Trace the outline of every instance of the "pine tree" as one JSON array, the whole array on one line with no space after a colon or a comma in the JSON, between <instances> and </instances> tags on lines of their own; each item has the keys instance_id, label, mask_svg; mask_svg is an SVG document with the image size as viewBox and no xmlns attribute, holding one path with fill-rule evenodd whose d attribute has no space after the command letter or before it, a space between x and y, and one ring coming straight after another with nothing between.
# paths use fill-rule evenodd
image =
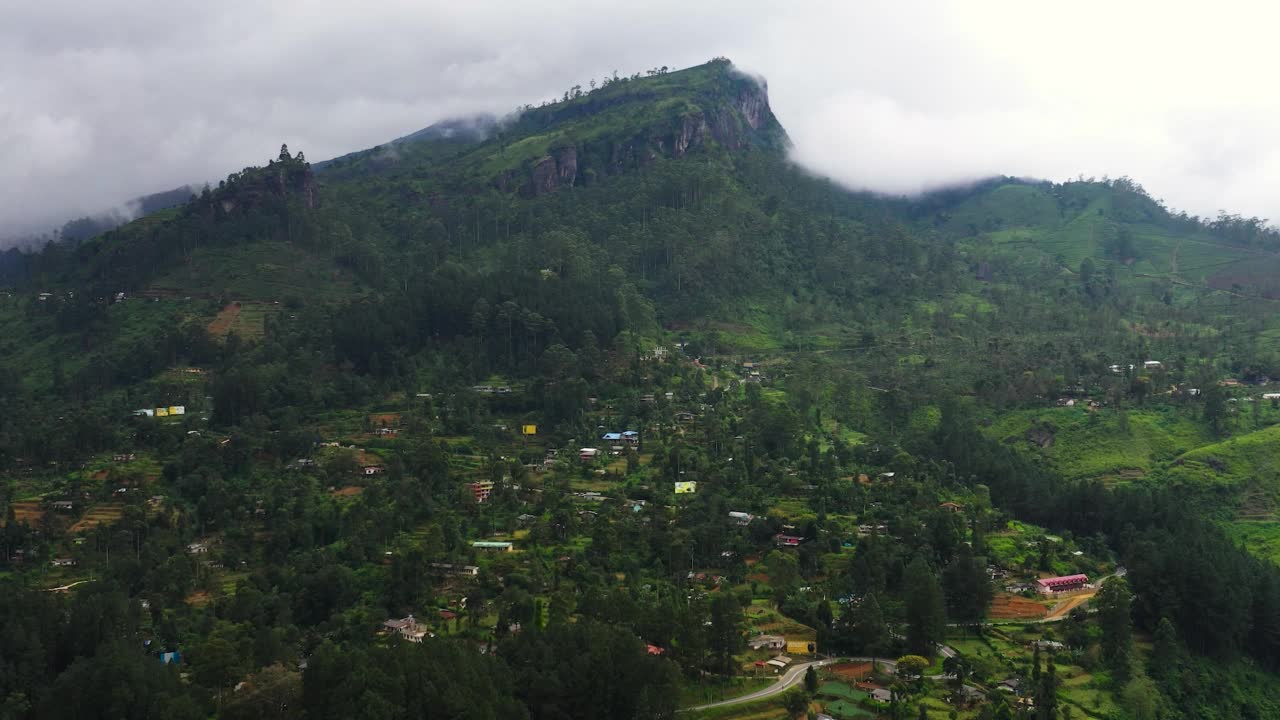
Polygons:
<instances>
[{"instance_id":1,"label":"pine tree","mask_svg":"<svg viewBox=\"0 0 1280 720\"><path fill-rule=\"evenodd\" d=\"M1057 706L1057 694L1058 682L1056 676L1056 669L1052 655L1049 656L1044 672L1040 674L1040 678L1035 697L1035 713L1037 720L1057 720L1056 710Z\"/></svg>"},{"instance_id":2,"label":"pine tree","mask_svg":"<svg viewBox=\"0 0 1280 720\"><path fill-rule=\"evenodd\" d=\"M906 606L907 634L907 643L910 650L919 654L931 656L945 636L946 620L942 591L937 576L921 554L917 555L907 567L904 574L904 590Z\"/></svg>"},{"instance_id":3,"label":"pine tree","mask_svg":"<svg viewBox=\"0 0 1280 720\"><path fill-rule=\"evenodd\" d=\"M1181 649L1176 630L1168 617L1163 617L1157 626L1154 636L1154 644L1150 664L1150 672L1152 677L1161 681L1167 681L1177 675L1181 661Z\"/></svg>"},{"instance_id":4,"label":"pine tree","mask_svg":"<svg viewBox=\"0 0 1280 720\"><path fill-rule=\"evenodd\" d=\"M1124 683L1128 676L1132 644L1131 609L1132 597L1127 581L1123 578L1112 578L1105 583L1093 601L1098 613L1098 621L1102 631L1102 656L1112 671L1118 685Z\"/></svg>"}]
</instances>

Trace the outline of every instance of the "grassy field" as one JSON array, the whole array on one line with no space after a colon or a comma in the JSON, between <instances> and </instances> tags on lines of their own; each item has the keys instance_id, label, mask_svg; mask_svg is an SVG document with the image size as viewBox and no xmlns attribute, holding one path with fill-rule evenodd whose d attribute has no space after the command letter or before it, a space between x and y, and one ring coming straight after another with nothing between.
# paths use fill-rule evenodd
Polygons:
<instances>
[{"instance_id":1,"label":"grassy field","mask_svg":"<svg viewBox=\"0 0 1280 720\"><path fill-rule=\"evenodd\" d=\"M1250 482L1256 483L1273 492L1280 489L1280 424L1222 441L1203 445L1178 457L1177 463L1165 473L1166 481L1177 484L1238 486Z\"/></svg>"},{"instance_id":2,"label":"grassy field","mask_svg":"<svg viewBox=\"0 0 1280 720\"><path fill-rule=\"evenodd\" d=\"M1048 458L1058 470L1071 479L1129 480L1146 476L1160 463L1171 461L1183 454L1213 441L1207 428L1173 408L1126 411L1126 419L1122 420L1117 412L1104 409L1092 412L1083 408L1047 408L1013 412L999 419L986 431L993 437L1019 445ZM1052 437L1052 444L1042 449L1026 439L1028 430L1042 430Z\"/></svg>"},{"instance_id":3,"label":"grassy field","mask_svg":"<svg viewBox=\"0 0 1280 720\"><path fill-rule=\"evenodd\" d=\"M1252 553L1259 557L1280 563L1280 522L1263 520L1236 520L1224 524L1227 531L1236 541L1242 544Z\"/></svg>"}]
</instances>

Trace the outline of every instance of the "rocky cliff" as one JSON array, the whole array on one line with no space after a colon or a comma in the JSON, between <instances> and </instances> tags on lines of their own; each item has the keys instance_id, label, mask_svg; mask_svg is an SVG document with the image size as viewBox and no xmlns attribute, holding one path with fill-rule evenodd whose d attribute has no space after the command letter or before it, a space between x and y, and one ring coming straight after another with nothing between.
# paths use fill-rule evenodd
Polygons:
<instances>
[{"instance_id":1,"label":"rocky cliff","mask_svg":"<svg viewBox=\"0 0 1280 720\"><path fill-rule=\"evenodd\" d=\"M595 178L627 172L659 158L679 159L693 153L714 151L737 152L750 147L782 148L788 144L784 132L770 110L766 85L736 72L726 63L708 65L708 77L669 104L667 113L632 119L639 107L654 105L654 93L640 91L534 111L536 115L523 124L534 132L544 125L575 123L586 128L579 138L559 141L544 154L526 161L521 167L504 170L492 180L499 190L536 196L590 182Z\"/></svg>"}]
</instances>

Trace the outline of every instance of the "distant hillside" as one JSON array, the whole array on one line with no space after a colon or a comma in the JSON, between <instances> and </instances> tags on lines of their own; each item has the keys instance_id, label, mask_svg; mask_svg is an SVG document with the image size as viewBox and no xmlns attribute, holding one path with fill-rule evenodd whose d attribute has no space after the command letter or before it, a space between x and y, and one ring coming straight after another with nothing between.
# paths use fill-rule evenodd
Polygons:
<instances>
[{"instance_id":1,"label":"distant hillside","mask_svg":"<svg viewBox=\"0 0 1280 720\"><path fill-rule=\"evenodd\" d=\"M1003 404L1025 402L1069 385L1110 383L1107 365L1153 356L1178 359L1177 376L1195 371L1198 358L1225 374L1280 374L1280 333L1264 279L1277 244L1273 233L1253 221L1227 218L1206 222L1168 212L1129 180L1056 184L1000 178L906 202L849 192L788 162L789 138L771 111L765 86L721 59L685 70L619 78L505 119L482 118L445 122L380 146L314 166L287 149L265 166L234 173L190 202L151 214L85 242L21 258L21 270L9 273L28 293L66 289L77 302L103 302L121 292L158 301L210 303L196 313L206 324L232 299L271 309L279 303L317 313L307 344L383 381L438 361L435 356L481 347L485 358L462 367L534 373L549 347L606 347L618 338L674 332L707 351L823 353L866 374L874 386L920 400L936 386ZM92 352L112 345L109 327L86 320L63 323ZM367 349L394 337L394 360ZM263 337L286 330L268 322Z\"/></svg>"},{"instance_id":2,"label":"distant hillside","mask_svg":"<svg viewBox=\"0 0 1280 720\"><path fill-rule=\"evenodd\" d=\"M128 201L120 207L67 221L48 234L22 236L0 241L0 247L8 246L25 247L41 246L49 241L75 243L103 233L126 223L136 218L185 203L199 189L190 185L184 185L173 189L138 197Z\"/></svg>"}]
</instances>

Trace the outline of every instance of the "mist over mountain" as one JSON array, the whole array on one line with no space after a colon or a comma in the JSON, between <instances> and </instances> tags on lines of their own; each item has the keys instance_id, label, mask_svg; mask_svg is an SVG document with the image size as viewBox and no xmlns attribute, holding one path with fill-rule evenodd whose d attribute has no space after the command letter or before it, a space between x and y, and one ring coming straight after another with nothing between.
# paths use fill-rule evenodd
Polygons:
<instances>
[{"instance_id":1,"label":"mist over mountain","mask_svg":"<svg viewBox=\"0 0 1280 720\"><path fill-rule=\"evenodd\" d=\"M0 716L19 718L616 718L630 720L906 716L1093 718L1100 720L1236 720L1280 713L1280 549L1280 234L1256 217L1183 213L1128 176L1049 181L947 166L935 191L916 195L888 180L874 189L855 180L877 170L828 143L829 176L816 172L776 106L777 85L718 56L699 65L616 74L524 99L511 114L465 115L344 154L280 139L256 161L206 184L140 200L136 209L66 224L68 240L0 254L0 639Z\"/></svg>"}]
</instances>

